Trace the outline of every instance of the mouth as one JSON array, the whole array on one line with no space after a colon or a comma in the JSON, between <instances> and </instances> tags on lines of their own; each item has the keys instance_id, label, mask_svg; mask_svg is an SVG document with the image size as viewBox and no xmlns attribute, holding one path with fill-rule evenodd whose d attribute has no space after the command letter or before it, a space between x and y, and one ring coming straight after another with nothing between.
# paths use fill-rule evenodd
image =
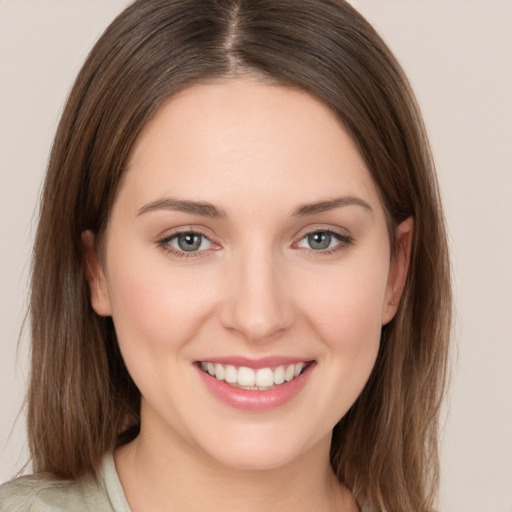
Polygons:
<instances>
[{"instance_id":1,"label":"mouth","mask_svg":"<svg viewBox=\"0 0 512 512\"><path fill-rule=\"evenodd\" d=\"M268 357L256 360L242 357L227 357L196 361L194 365L200 379L211 394L223 403L233 408L255 413L272 410L285 405L299 395L309 380L316 366L316 360L303 360L299 358L281 357Z\"/></svg>"},{"instance_id":2,"label":"mouth","mask_svg":"<svg viewBox=\"0 0 512 512\"><path fill-rule=\"evenodd\" d=\"M314 361L305 361L258 368L256 369L246 366L237 366L233 364L226 364L218 362L206 361L199 361L198 365L202 372L207 374L219 381L222 381L234 388L251 391L266 391L274 389L292 381L301 376Z\"/></svg>"}]
</instances>

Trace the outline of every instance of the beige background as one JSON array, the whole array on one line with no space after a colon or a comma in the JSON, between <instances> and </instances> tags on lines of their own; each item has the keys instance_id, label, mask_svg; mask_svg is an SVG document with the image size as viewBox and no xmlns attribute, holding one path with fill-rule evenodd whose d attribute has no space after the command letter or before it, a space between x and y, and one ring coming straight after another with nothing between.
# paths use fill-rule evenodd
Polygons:
<instances>
[{"instance_id":1,"label":"beige background","mask_svg":"<svg viewBox=\"0 0 512 512\"><path fill-rule=\"evenodd\" d=\"M455 337L460 355L455 363L443 445L441 510L449 512L512 512L512 228L512 1L504 0L353 0L354 5L375 25L401 61L417 93L431 137L443 193L451 238L456 294L456 316ZM9 478L26 458L23 415L12 428L23 398L27 367L27 341L24 335L17 354L17 340L26 304L26 287L29 255L35 224L35 207L51 141L65 96L88 50L110 20L129 2L125 0L0 0L0 350L0 482Z\"/></svg>"}]
</instances>

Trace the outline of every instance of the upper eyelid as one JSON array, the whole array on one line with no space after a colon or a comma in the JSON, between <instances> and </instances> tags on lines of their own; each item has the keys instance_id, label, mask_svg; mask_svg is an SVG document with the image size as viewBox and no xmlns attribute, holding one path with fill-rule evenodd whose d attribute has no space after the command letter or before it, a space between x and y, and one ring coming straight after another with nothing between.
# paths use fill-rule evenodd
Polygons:
<instances>
[{"instance_id":1,"label":"upper eyelid","mask_svg":"<svg viewBox=\"0 0 512 512\"><path fill-rule=\"evenodd\" d=\"M326 232L352 239L353 237L348 229L336 226L330 226L324 225L318 224L320 225L308 226L298 231L294 236L294 240L299 240L310 234L318 232Z\"/></svg>"},{"instance_id":2,"label":"upper eyelid","mask_svg":"<svg viewBox=\"0 0 512 512\"><path fill-rule=\"evenodd\" d=\"M157 237L156 242L160 244L167 242L183 233L194 233L202 236L212 243L218 245L222 245L216 236L213 236L208 233L210 230L203 226L191 226L186 226L174 228L167 232L167 234ZM309 235L318 232L324 232L329 233L337 237L348 240L353 241L353 236L349 233L347 229L339 227L325 226L319 225L314 227L310 226L304 228L294 235L292 245L295 244Z\"/></svg>"},{"instance_id":3,"label":"upper eyelid","mask_svg":"<svg viewBox=\"0 0 512 512\"><path fill-rule=\"evenodd\" d=\"M172 246L171 242L176 239L179 235L183 234L192 233L201 236L213 245L218 247L221 245L214 238L206 234L203 230L191 227L183 228L179 227L167 232L165 235L158 236L155 240L156 245L162 248L168 252L172 252L181 254L182 253L190 257L202 255L212 249L211 247L201 250L188 252Z\"/></svg>"},{"instance_id":4,"label":"upper eyelid","mask_svg":"<svg viewBox=\"0 0 512 512\"><path fill-rule=\"evenodd\" d=\"M209 234L210 230L204 227L200 226L190 226L172 228L164 231L165 234L159 235L155 238L159 241L170 239L181 234L188 233L192 233L200 235L204 237L213 242L216 237Z\"/></svg>"},{"instance_id":5,"label":"upper eyelid","mask_svg":"<svg viewBox=\"0 0 512 512\"><path fill-rule=\"evenodd\" d=\"M205 234L197 230L187 229L179 229L163 237L159 237L156 241L156 245L167 253L175 257L192 258L200 258L206 256L210 251L215 250L220 246L218 244ZM205 249L192 251L187 251L173 245L172 243L179 235L191 233L201 236L209 242L212 246Z\"/></svg>"},{"instance_id":6,"label":"upper eyelid","mask_svg":"<svg viewBox=\"0 0 512 512\"><path fill-rule=\"evenodd\" d=\"M306 233L299 237L296 242L292 242L295 244L303 240L310 235L316 233L327 233L331 235L338 240L343 243L344 242L353 241L353 237L350 235L338 232L338 231L326 229L317 229L315 230L306 232Z\"/></svg>"},{"instance_id":7,"label":"upper eyelid","mask_svg":"<svg viewBox=\"0 0 512 512\"><path fill-rule=\"evenodd\" d=\"M213 243L214 243L209 236L197 231L180 231L173 233L163 239L164 240L171 240L175 239L181 235L186 234L190 234L197 235Z\"/></svg>"}]
</instances>

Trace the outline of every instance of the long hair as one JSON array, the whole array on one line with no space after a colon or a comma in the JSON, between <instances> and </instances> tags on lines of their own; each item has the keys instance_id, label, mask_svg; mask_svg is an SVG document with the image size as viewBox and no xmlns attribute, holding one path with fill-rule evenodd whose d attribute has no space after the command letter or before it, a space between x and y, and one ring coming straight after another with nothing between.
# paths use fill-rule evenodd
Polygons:
<instances>
[{"instance_id":1,"label":"long hair","mask_svg":"<svg viewBox=\"0 0 512 512\"><path fill-rule=\"evenodd\" d=\"M88 229L95 232L100 243L130 150L147 122L171 95L195 83L253 74L270 81L304 90L328 106L350 133L368 167L380 193L391 233L408 216L414 217L414 235L409 273L396 317L382 329L380 350L373 372L359 399L334 428L330 461L337 476L369 510L420 512L430 510L435 502L438 480L438 424L440 403L444 393L451 314L450 276L444 221L432 157L419 110L403 71L378 34L348 3L337 0L137 0L116 18L94 47L79 74L67 102L53 144L43 192L33 258L30 308L32 339L32 366L28 402L28 435L34 470L72 479L97 471L102 455L135 435L140 421L140 394L123 364L111 318L96 316L90 305L80 233Z\"/></svg>"}]
</instances>

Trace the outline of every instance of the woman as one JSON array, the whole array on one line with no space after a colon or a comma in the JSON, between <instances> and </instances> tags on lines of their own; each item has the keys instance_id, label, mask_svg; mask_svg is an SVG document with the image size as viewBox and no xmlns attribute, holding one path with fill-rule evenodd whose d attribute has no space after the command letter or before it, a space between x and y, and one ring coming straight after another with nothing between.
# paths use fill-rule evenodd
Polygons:
<instances>
[{"instance_id":1,"label":"woman","mask_svg":"<svg viewBox=\"0 0 512 512\"><path fill-rule=\"evenodd\" d=\"M414 98L398 64L373 29L350 6L340 1L137 0L112 23L90 54L67 101L50 158L34 252L31 305L32 372L28 403L29 440L35 475L13 481L0 488L1 510L204 510L231 509L428 511L434 506L438 474L437 419L444 386L450 313L449 268L442 212L428 143Z\"/></svg>"}]
</instances>

